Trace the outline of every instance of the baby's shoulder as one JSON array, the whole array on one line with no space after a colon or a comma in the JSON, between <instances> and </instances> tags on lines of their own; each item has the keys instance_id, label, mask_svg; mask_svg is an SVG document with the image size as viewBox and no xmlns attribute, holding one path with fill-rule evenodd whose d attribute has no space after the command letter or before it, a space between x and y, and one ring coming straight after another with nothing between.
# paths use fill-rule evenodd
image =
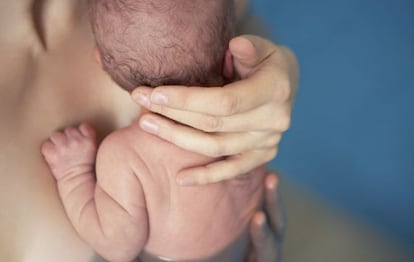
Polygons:
<instances>
[{"instance_id":1,"label":"baby's shoulder","mask_svg":"<svg viewBox=\"0 0 414 262\"><path fill-rule=\"evenodd\" d=\"M146 181L146 177L151 177L152 171L152 162L145 150L146 146L138 146L144 143L148 143L146 134L136 125L132 123L129 127L122 128L114 131L104 138L98 149L96 161L96 172L101 178L110 179L127 176L131 178L134 177L133 181L138 181L142 183Z\"/></svg>"},{"instance_id":2,"label":"baby's shoulder","mask_svg":"<svg viewBox=\"0 0 414 262\"><path fill-rule=\"evenodd\" d=\"M140 165L139 163L144 163L150 166L157 164L162 164L159 158L168 155L169 149L168 143L153 135L147 133L142 130L137 122L134 122L126 127L114 131L105 138L99 146L98 153L98 158L104 161L108 161L122 167L122 168Z\"/></svg>"},{"instance_id":3,"label":"baby's shoulder","mask_svg":"<svg viewBox=\"0 0 414 262\"><path fill-rule=\"evenodd\" d=\"M140 152L144 151L147 155L151 155L152 149L156 148L158 152L162 152L167 151L172 149L170 145L167 141L163 140L156 136L148 133L142 130L139 125L137 120L128 126L114 131L105 138L101 146L108 147L114 149L122 150L126 151L130 150L131 151Z\"/></svg>"},{"instance_id":4,"label":"baby's shoulder","mask_svg":"<svg viewBox=\"0 0 414 262\"><path fill-rule=\"evenodd\" d=\"M133 123L128 126L114 131L104 138L101 144L99 145L98 154L113 154L120 155L124 157L128 156L130 154L135 154L140 152L140 148L144 148L152 143L152 138L147 134L141 130L137 123Z\"/></svg>"},{"instance_id":5,"label":"baby's shoulder","mask_svg":"<svg viewBox=\"0 0 414 262\"><path fill-rule=\"evenodd\" d=\"M144 164L147 172L161 174L161 173L176 174L179 170L191 167L210 163L212 159L180 148L173 144L154 135L147 133L141 129L137 121L126 127L115 131L105 138L100 147L98 154L107 154L111 155L117 159L124 165L140 166L136 170L142 170Z\"/></svg>"}]
</instances>

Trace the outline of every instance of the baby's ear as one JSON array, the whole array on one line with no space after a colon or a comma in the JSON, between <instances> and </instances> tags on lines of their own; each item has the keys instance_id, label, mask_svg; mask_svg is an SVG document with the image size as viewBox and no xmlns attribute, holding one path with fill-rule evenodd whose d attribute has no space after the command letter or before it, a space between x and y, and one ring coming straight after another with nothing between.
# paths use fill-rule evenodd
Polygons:
<instances>
[{"instance_id":1,"label":"baby's ear","mask_svg":"<svg viewBox=\"0 0 414 262\"><path fill-rule=\"evenodd\" d=\"M94 49L94 53L95 59L102 68L102 60L101 55L99 50L95 45Z\"/></svg>"},{"instance_id":2,"label":"baby's ear","mask_svg":"<svg viewBox=\"0 0 414 262\"><path fill-rule=\"evenodd\" d=\"M223 66L223 71L222 73L225 79L232 80L234 77L234 70L233 61L233 57L229 49L227 49L224 59Z\"/></svg>"}]
</instances>

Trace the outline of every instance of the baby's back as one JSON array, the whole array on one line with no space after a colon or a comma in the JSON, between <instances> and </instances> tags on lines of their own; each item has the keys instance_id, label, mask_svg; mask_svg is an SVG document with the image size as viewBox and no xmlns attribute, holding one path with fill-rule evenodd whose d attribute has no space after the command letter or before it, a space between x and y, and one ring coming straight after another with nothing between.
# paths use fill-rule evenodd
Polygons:
<instances>
[{"instance_id":1,"label":"baby's back","mask_svg":"<svg viewBox=\"0 0 414 262\"><path fill-rule=\"evenodd\" d=\"M207 164L215 160L210 158L184 150L155 136L143 132L136 123L119 133L127 146L132 148L126 152L133 152L137 161L132 168L140 181L144 192L149 224L149 237L145 250L154 255L177 259L192 259L203 258L213 255L230 245L242 234L261 199L262 193L262 181L265 167L261 167L242 177L219 183L194 187L181 187L176 184L175 179L178 172L183 169Z\"/></svg>"}]
</instances>

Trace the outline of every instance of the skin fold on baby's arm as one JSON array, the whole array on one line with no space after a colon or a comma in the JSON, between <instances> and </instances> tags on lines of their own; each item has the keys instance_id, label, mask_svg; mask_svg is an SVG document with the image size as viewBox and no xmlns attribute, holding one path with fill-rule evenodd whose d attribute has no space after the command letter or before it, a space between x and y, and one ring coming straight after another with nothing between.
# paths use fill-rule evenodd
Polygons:
<instances>
[{"instance_id":1,"label":"skin fold on baby's arm","mask_svg":"<svg viewBox=\"0 0 414 262\"><path fill-rule=\"evenodd\" d=\"M132 261L139 253L147 241L148 235L148 222L143 192L141 185L133 170L124 161L125 149L119 146L116 132L108 136L102 143L97 154L95 132L90 126L83 124L77 128L73 127L67 128L62 132L56 132L42 145L42 152L57 182L59 193L69 219L80 236L100 254L110 261L120 262L125 261ZM96 180L95 177L95 156L96 158Z\"/></svg>"}]
</instances>

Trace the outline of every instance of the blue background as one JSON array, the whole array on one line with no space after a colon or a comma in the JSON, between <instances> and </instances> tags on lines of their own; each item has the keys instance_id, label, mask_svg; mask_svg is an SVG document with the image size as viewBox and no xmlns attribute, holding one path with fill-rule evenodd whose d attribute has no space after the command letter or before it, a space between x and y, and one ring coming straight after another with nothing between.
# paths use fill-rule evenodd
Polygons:
<instances>
[{"instance_id":1,"label":"blue background","mask_svg":"<svg viewBox=\"0 0 414 262\"><path fill-rule=\"evenodd\" d=\"M344 208L358 217L397 237L406 244L414 245L414 22L414 0L347 0L253 0L253 11L262 17L271 29L273 40L290 47L297 54L301 67L301 82L294 112L292 126L281 144L279 156L271 165L282 171L288 178L305 185L338 207Z\"/></svg>"}]
</instances>

